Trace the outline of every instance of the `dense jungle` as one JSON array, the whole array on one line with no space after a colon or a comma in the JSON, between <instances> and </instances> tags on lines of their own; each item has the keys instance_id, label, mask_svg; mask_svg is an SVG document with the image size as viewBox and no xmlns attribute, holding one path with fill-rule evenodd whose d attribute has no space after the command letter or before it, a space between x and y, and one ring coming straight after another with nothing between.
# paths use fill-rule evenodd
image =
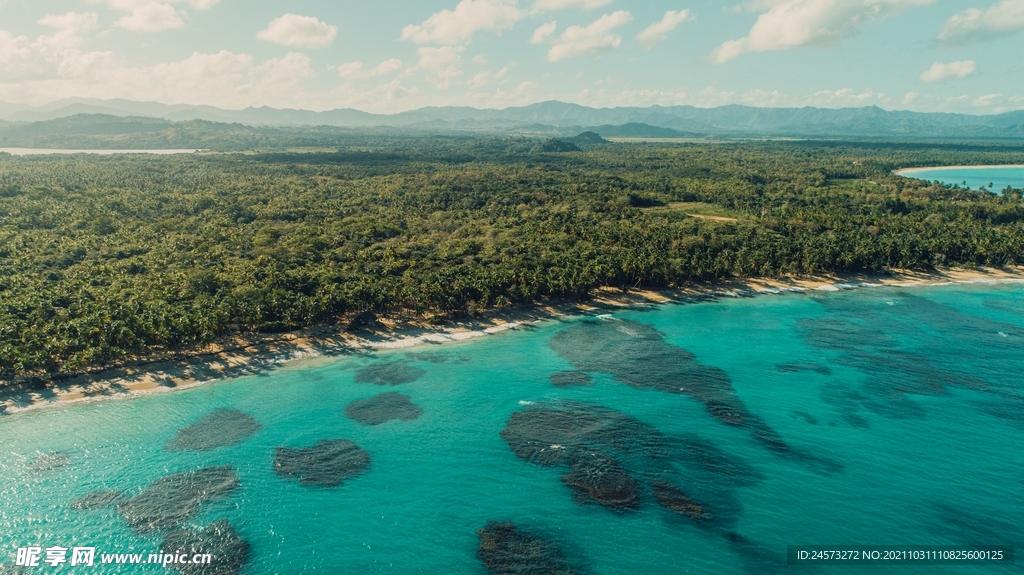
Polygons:
<instances>
[{"instance_id":1,"label":"dense jungle","mask_svg":"<svg viewBox=\"0 0 1024 575\"><path fill-rule=\"evenodd\" d=\"M911 166L1024 163L1020 145L795 141L722 141L659 143L605 143L599 137L574 141L455 136L402 138L384 135L339 147L177 155L0 157L0 380L75 373L155 351L184 349L235 334L284 332L315 325L341 325L362 312L411 315L438 322L551 298L587 298L597 287L660 288L731 278L1021 264L1024 259L1024 208L1020 190L975 191L896 176L892 170Z\"/></svg>"}]
</instances>

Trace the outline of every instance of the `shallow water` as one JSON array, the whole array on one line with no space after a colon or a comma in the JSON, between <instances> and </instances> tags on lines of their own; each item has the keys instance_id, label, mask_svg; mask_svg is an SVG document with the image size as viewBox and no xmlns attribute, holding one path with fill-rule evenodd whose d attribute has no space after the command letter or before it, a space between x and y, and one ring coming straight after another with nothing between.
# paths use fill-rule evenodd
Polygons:
<instances>
[{"instance_id":1,"label":"shallow water","mask_svg":"<svg viewBox=\"0 0 1024 575\"><path fill-rule=\"evenodd\" d=\"M538 550L533 555L583 574L768 573L784 567L786 544L926 545L1022 543L1024 492L1024 286L1018 283L939 287L879 288L733 299L624 311L607 318L575 318L430 350L403 351L295 363L268 374L221 382L175 393L0 417L0 564L13 561L17 546L96 546L100 553L157 553L170 533L196 533L223 519L248 543L244 573L485 573L478 549L487 522L512 522ZM179 526L136 534L114 505L74 509L71 502L99 489L134 497L168 475L230 465L239 485L202 501ZM597 453L605 468L629 475L639 487L637 504L614 506L579 496L580 485L600 478L573 457ZM501 434L514 413L573 413L569 425L558 419L524 429L528 440L556 437L575 453L550 458L535 450L520 458ZM233 440L199 450L167 450L182 430L219 409L239 410L255 419L221 418L225 425L244 425L246 433L216 430ZM423 411L419 417L366 425L347 416L345 407L394 389ZM303 465L340 473L341 482L311 482L274 472L277 451L303 455ZM350 450L308 450L324 441L348 440L369 455L353 469ZM1020 566L930 568L927 572L1017 573ZM93 567L95 573L168 573L160 566ZM578 370L589 375L588 385L553 385L551 376ZM644 354L652 380L629 358L594 354L594 344L609 354ZM669 390L671 377L703 385L691 394ZM907 569L871 566L843 570L903 574ZM725 417L714 407L722 402L744 417Z\"/></svg>"},{"instance_id":2,"label":"shallow water","mask_svg":"<svg viewBox=\"0 0 1024 575\"><path fill-rule=\"evenodd\" d=\"M950 167L919 169L901 171L900 174L906 177L920 179L931 182L938 181L947 185L957 185L971 189L984 188L998 193L1008 187L1016 189L1024 189L1024 166L985 166L981 167Z\"/></svg>"}]
</instances>

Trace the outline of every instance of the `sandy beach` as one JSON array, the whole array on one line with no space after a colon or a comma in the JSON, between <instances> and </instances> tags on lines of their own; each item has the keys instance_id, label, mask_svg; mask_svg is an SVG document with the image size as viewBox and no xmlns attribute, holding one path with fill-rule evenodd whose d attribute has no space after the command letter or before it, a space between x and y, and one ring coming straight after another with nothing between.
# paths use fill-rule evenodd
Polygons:
<instances>
[{"instance_id":1,"label":"sandy beach","mask_svg":"<svg viewBox=\"0 0 1024 575\"><path fill-rule=\"evenodd\" d=\"M339 326L319 327L286 334L231 339L218 344L179 352L175 357L133 361L123 366L46 383L27 383L10 385L0 392L0 416L42 408L62 407L75 403L128 398L185 389L215 381L267 372L301 360L459 342L492 335L558 317L677 301L692 301L710 297L744 297L752 295L793 292L826 291L884 286L915 286L971 283L1024 281L1024 268L940 269L934 272L893 271L877 275L820 276L792 278L761 278L691 285L657 291L602 288L587 302L560 300L507 309L491 310L473 319L440 326L431 325L421 320L381 317L374 327L352 333Z\"/></svg>"},{"instance_id":2,"label":"sandy beach","mask_svg":"<svg viewBox=\"0 0 1024 575\"><path fill-rule=\"evenodd\" d=\"M928 167L906 168L892 171L896 175L905 176L916 173L928 171L943 170L961 170L1011 168L1024 168L1024 165L1016 164L1009 164L1007 165L973 165L951 166L938 166Z\"/></svg>"}]
</instances>

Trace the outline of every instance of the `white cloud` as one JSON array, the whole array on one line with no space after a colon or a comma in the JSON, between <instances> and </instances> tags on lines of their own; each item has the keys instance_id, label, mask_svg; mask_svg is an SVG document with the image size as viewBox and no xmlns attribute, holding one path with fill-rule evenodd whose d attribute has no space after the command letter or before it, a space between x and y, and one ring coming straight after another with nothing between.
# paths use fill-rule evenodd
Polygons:
<instances>
[{"instance_id":1,"label":"white cloud","mask_svg":"<svg viewBox=\"0 0 1024 575\"><path fill-rule=\"evenodd\" d=\"M186 59L139 67L123 66L111 52L83 52L70 47L55 52L41 47L36 42L35 59L15 70L0 59L0 99L11 101L47 101L74 96L102 98L117 98L174 103L217 105L228 108L268 105L303 107L313 107L319 102L301 89L303 81L314 76L308 56L296 53L258 63L251 56L224 51L212 54L194 53ZM0 54L5 44L5 32L0 31ZM21 71L21 77L11 76L10 71Z\"/></svg>"},{"instance_id":2,"label":"white cloud","mask_svg":"<svg viewBox=\"0 0 1024 575\"><path fill-rule=\"evenodd\" d=\"M469 82L470 88L475 90L480 88L484 86L490 82L491 77L491 73L483 71L476 74Z\"/></svg>"},{"instance_id":3,"label":"white cloud","mask_svg":"<svg viewBox=\"0 0 1024 575\"><path fill-rule=\"evenodd\" d=\"M642 31L636 38L639 43L646 48L650 49L664 41L667 37L667 34L674 30L678 25L694 18L689 10L671 11L666 12L663 18L659 21L652 24Z\"/></svg>"},{"instance_id":4,"label":"white cloud","mask_svg":"<svg viewBox=\"0 0 1024 575\"><path fill-rule=\"evenodd\" d=\"M536 0L533 5L534 10L539 11L553 11L571 8L582 8L588 10L604 6L609 4L614 0Z\"/></svg>"},{"instance_id":5,"label":"white cloud","mask_svg":"<svg viewBox=\"0 0 1024 575\"><path fill-rule=\"evenodd\" d=\"M416 68L425 71L427 75L427 80L442 89L448 88L452 81L464 75L461 69L462 59L461 54L465 48L461 46L443 46L441 47L423 47L418 49L420 58Z\"/></svg>"},{"instance_id":6,"label":"white cloud","mask_svg":"<svg viewBox=\"0 0 1024 575\"><path fill-rule=\"evenodd\" d=\"M389 59L372 68L366 69L362 62L358 61L341 64L336 68L341 77L352 79L359 79L375 77L388 74L394 72L402 67L402 62L398 59Z\"/></svg>"},{"instance_id":7,"label":"white cloud","mask_svg":"<svg viewBox=\"0 0 1024 575\"><path fill-rule=\"evenodd\" d=\"M187 6L199 10L206 10L217 4L220 0L86 0L90 3L104 3L115 10L131 13L115 21L115 26L128 30L138 32L155 32L170 29L175 29L184 27L183 13L175 8L175 4Z\"/></svg>"},{"instance_id":8,"label":"white cloud","mask_svg":"<svg viewBox=\"0 0 1024 575\"><path fill-rule=\"evenodd\" d=\"M70 79L83 79L88 80L94 78L103 70L107 68L116 61L115 53L109 51L103 52L96 51L88 52L82 52L78 50L68 50L61 54L56 70L56 77Z\"/></svg>"},{"instance_id":9,"label":"white cloud","mask_svg":"<svg viewBox=\"0 0 1024 575\"><path fill-rule=\"evenodd\" d=\"M1003 99L1003 94L988 94L979 97L975 99L971 104L975 107L991 107Z\"/></svg>"},{"instance_id":10,"label":"white cloud","mask_svg":"<svg viewBox=\"0 0 1024 575\"><path fill-rule=\"evenodd\" d=\"M962 45L986 40L996 37L1009 35L1024 29L1024 0L1003 0L983 10L973 8L963 11L951 17L940 30L938 37L939 42L948 45Z\"/></svg>"},{"instance_id":11,"label":"white cloud","mask_svg":"<svg viewBox=\"0 0 1024 575\"><path fill-rule=\"evenodd\" d=\"M965 61L957 61L948 63L936 62L929 69L920 75L920 79L926 82L931 83L947 80L964 78L974 73L977 68L975 61L971 60Z\"/></svg>"},{"instance_id":12,"label":"white cloud","mask_svg":"<svg viewBox=\"0 0 1024 575\"><path fill-rule=\"evenodd\" d=\"M530 41L531 44L539 44L545 42L555 31L557 27L557 21L553 21L542 25L535 30Z\"/></svg>"},{"instance_id":13,"label":"white cloud","mask_svg":"<svg viewBox=\"0 0 1024 575\"><path fill-rule=\"evenodd\" d=\"M114 22L117 27L136 32L156 32L169 29L177 29L184 26L184 22L172 5L155 2L150 2L133 8L131 13Z\"/></svg>"},{"instance_id":14,"label":"white cloud","mask_svg":"<svg viewBox=\"0 0 1024 575\"><path fill-rule=\"evenodd\" d=\"M584 89L563 99L583 105L598 107L626 106L631 107L644 107L654 105L662 105L669 106L682 104L688 101L689 95L685 90L676 91L643 89L624 90L618 93L604 89L594 90Z\"/></svg>"},{"instance_id":15,"label":"white cloud","mask_svg":"<svg viewBox=\"0 0 1024 575\"><path fill-rule=\"evenodd\" d=\"M507 66L493 74L486 71L481 71L468 81L471 89L476 90L490 83L494 80L499 80L511 69Z\"/></svg>"},{"instance_id":16,"label":"white cloud","mask_svg":"<svg viewBox=\"0 0 1024 575\"><path fill-rule=\"evenodd\" d=\"M42 35L31 41L27 36L15 36L6 30L0 30L0 82L11 83L38 78L73 75L77 73L75 66L69 66L68 62L77 62L81 69L87 69L89 62L112 58L112 54L108 52L95 52L90 58L77 48L84 41L73 27L57 30L53 35ZM67 24L72 22L68 21L58 23Z\"/></svg>"},{"instance_id":17,"label":"white cloud","mask_svg":"<svg viewBox=\"0 0 1024 575\"><path fill-rule=\"evenodd\" d=\"M499 88L492 91L473 91L461 96L455 96L443 97L436 100L436 105L456 105L471 106L479 108L503 108L511 106L522 106L542 100L536 92L537 86L534 82L524 81L511 90L507 90Z\"/></svg>"},{"instance_id":18,"label":"white cloud","mask_svg":"<svg viewBox=\"0 0 1024 575\"><path fill-rule=\"evenodd\" d=\"M822 46L834 44L872 22L901 13L905 10L932 4L936 0L771 0L760 5L768 11L760 15L746 37L725 42L712 53L712 59L719 64L730 61L745 53L779 50L807 46Z\"/></svg>"},{"instance_id":19,"label":"white cloud","mask_svg":"<svg viewBox=\"0 0 1024 575\"><path fill-rule=\"evenodd\" d=\"M713 107L734 104L738 104L750 106L775 108L780 107L795 108L809 106L825 108L861 107L873 105L891 107L895 102L884 94L870 89L858 91L850 88L842 88L834 90L821 90L807 95L791 94L774 90L755 89L740 93L729 91L722 91L711 85L693 94L688 95L681 91L676 103L693 105L703 107Z\"/></svg>"},{"instance_id":20,"label":"white cloud","mask_svg":"<svg viewBox=\"0 0 1024 575\"><path fill-rule=\"evenodd\" d=\"M586 27L572 26L555 39L548 55L548 61L555 62L563 59L587 55L598 56L605 51L619 47L622 39L612 31L632 21L632 15L628 12L620 10L610 14L606 14Z\"/></svg>"},{"instance_id":21,"label":"white cloud","mask_svg":"<svg viewBox=\"0 0 1024 575\"><path fill-rule=\"evenodd\" d=\"M45 67L47 57L54 52L48 45L47 38L42 36L34 42L26 36L15 36L6 30L0 30L0 76L7 82L42 73Z\"/></svg>"},{"instance_id":22,"label":"white cloud","mask_svg":"<svg viewBox=\"0 0 1024 575\"><path fill-rule=\"evenodd\" d=\"M130 12L137 8L154 2L158 0L86 0L87 3L100 3L108 5L111 8L119 11ZM207 10L218 4L220 0L163 0L159 3L170 5L184 5L199 10Z\"/></svg>"},{"instance_id":23,"label":"white cloud","mask_svg":"<svg viewBox=\"0 0 1024 575\"><path fill-rule=\"evenodd\" d=\"M398 59L392 58L381 63L371 70L371 74L375 76L387 74L397 70L402 67L402 62Z\"/></svg>"},{"instance_id":24,"label":"white cloud","mask_svg":"<svg viewBox=\"0 0 1024 575\"><path fill-rule=\"evenodd\" d=\"M176 95L181 93L182 88L206 91L213 89L221 89L231 93L236 91L244 78L254 66L252 57L245 54L236 54L225 50L212 54L204 54L196 52L184 60L158 64L140 71L140 79L152 80L155 75L163 78L157 83L175 87L169 92Z\"/></svg>"},{"instance_id":25,"label":"white cloud","mask_svg":"<svg viewBox=\"0 0 1024 575\"><path fill-rule=\"evenodd\" d=\"M259 87L264 88L295 88L305 79L315 77L311 65L311 59L306 55L292 52L281 58L274 58L254 68L255 72L259 75Z\"/></svg>"},{"instance_id":26,"label":"white cloud","mask_svg":"<svg viewBox=\"0 0 1024 575\"><path fill-rule=\"evenodd\" d=\"M98 22L98 16L95 12L83 13L67 12L69 13L58 15L48 14L39 20L38 24L45 26L62 30L87 30L95 28Z\"/></svg>"},{"instance_id":27,"label":"white cloud","mask_svg":"<svg viewBox=\"0 0 1024 575\"><path fill-rule=\"evenodd\" d=\"M442 44L462 44L468 42L474 34L481 31L498 33L510 28L526 15L517 7L515 0L461 0L454 10L443 10L432 15L419 25L408 25L403 30L401 39L423 44L429 43Z\"/></svg>"},{"instance_id":28,"label":"white cloud","mask_svg":"<svg viewBox=\"0 0 1024 575\"><path fill-rule=\"evenodd\" d=\"M266 28L257 34L258 39L288 46L298 46L314 48L326 47L331 45L337 35L338 30L336 26L329 25L315 17L304 16L295 14L287 14L270 22Z\"/></svg>"},{"instance_id":29,"label":"white cloud","mask_svg":"<svg viewBox=\"0 0 1024 575\"><path fill-rule=\"evenodd\" d=\"M849 88L845 88L837 90L825 90L816 92L804 101L804 105L830 108L849 107L859 107L882 104L887 101L886 95L867 88L859 92Z\"/></svg>"}]
</instances>

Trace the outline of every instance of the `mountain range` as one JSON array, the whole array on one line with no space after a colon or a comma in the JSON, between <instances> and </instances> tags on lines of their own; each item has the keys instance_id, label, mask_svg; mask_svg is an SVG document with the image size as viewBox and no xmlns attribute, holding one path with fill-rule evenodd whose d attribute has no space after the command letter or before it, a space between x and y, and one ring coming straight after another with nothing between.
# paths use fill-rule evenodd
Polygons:
<instances>
[{"instance_id":1,"label":"mountain range","mask_svg":"<svg viewBox=\"0 0 1024 575\"><path fill-rule=\"evenodd\" d=\"M911 139L1024 139L1024 110L991 115L889 111L876 107L830 109L824 108L762 108L734 105L711 108L698 108L691 106L670 106L595 108L555 101L502 109L481 109L466 107L429 107L393 114L374 114L352 109L336 109L322 112L264 107L228 110L210 106L178 105L122 100L103 100L77 98L58 101L38 107L0 102L0 118L8 130L15 126L93 114L123 118L145 123L144 118L173 122L201 121L271 127L325 126L347 128L396 128L451 132L463 131L565 135L584 130L591 130L606 137L843 137Z\"/></svg>"}]
</instances>

